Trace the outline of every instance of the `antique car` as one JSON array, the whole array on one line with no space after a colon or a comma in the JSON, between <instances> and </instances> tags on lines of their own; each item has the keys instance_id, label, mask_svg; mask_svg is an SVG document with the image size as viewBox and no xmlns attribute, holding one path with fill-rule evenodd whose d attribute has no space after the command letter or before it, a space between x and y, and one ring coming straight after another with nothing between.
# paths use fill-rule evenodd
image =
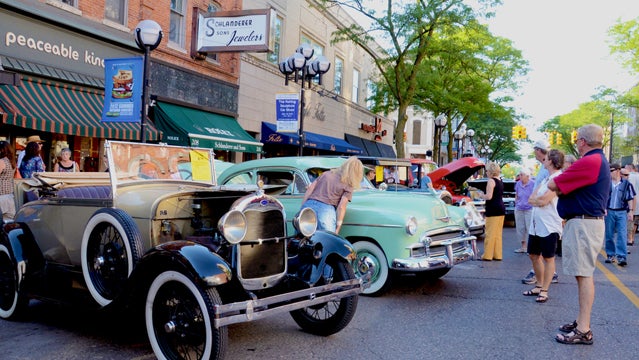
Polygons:
<instances>
[{"instance_id":1,"label":"antique car","mask_svg":"<svg viewBox=\"0 0 639 360\"><path fill-rule=\"evenodd\" d=\"M255 320L287 311L304 331L321 336L332 335L348 325L355 313L364 278L356 279L353 269L366 273L365 264L357 265L354 248L345 240L331 233L317 231L316 213L304 210L296 216L285 213L283 205L259 186L215 186L213 155L211 150L135 143L105 142L110 172L96 173L40 173L16 184L16 197L19 207L14 222L4 223L0 240L0 318L16 320L29 311L29 300L33 298L72 304L83 304L95 309L131 311L143 318L148 337L156 357L164 359L216 359L224 357L228 333L227 325ZM287 228L287 219L295 226Z\"/></svg>"},{"instance_id":2,"label":"antique car","mask_svg":"<svg viewBox=\"0 0 639 360\"><path fill-rule=\"evenodd\" d=\"M483 200L479 202L472 201L470 197L461 195L453 186L450 192L441 186L423 189L419 185L422 177L429 170L436 169L436 164L430 160L426 159L396 159L372 157L357 157L368 167L376 172L376 180L383 174L383 170L390 167L395 167L399 182L390 182L382 181L377 187L381 190L399 192L408 191L420 194L435 194L448 205L461 207L466 211L464 216L466 218L470 234L479 237L483 236L485 232L485 220L483 216ZM455 172L460 172L467 173L465 165L457 168L451 168L451 171L439 172L442 174L450 174L452 179L456 179L454 176ZM478 169L482 168L484 163L478 162L482 165ZM465 179L462 179L461 185ZM438 181L437 185L441 185Z\"/></svg>"},{"instance_id":3,"label":"antique car","mask_svg":"<svg viewBox=\"0 0 639 360\"><path fill-rule=\"evenodd\" d=\"M445 275L457 264L473 259L477 253L475 237L469 234L464 209L448 206L434 194L420 196L407 192L378 191L363 177L361 190L355 192L346 212L340 235L350 241L357 252L357 263L365 264L372 277L368 288L364 289L363 295L381 295L389 288L392 280L391 272L420 274L435 279ZM220 174L219 184L253 184L263 180L265 184L282 186L274 194L284 205L287 214L290 218L300 210L304 194L309 184L326 171L340 166L347 159L336 157L279 157L248 161L235 165ZM360 274L356 267L355 274Z\"/></svg>"}]
</instances>

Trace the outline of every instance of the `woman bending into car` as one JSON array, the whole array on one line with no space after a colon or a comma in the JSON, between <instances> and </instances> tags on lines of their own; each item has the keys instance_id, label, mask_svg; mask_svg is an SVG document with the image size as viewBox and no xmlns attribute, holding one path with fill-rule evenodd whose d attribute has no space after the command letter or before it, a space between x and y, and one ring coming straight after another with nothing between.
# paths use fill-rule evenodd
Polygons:
<instances>
[{"instance_id":1,"label":"woman bending into car","mask_svg":"<svg viewBox=\"0 0 639 360\"><path fill-rule=\"evenodd\" d=\"M339 168L324 172L321 176L311 183L307 189L302 204L302 208L311 208L316 212L318 219L318 229L332 231L338 234L342 225L348 203L352 200L352 194L354 190L359 189L363 176L363 165L361 161L355 157L349 157Z\"/></svg>"}]
</instances>

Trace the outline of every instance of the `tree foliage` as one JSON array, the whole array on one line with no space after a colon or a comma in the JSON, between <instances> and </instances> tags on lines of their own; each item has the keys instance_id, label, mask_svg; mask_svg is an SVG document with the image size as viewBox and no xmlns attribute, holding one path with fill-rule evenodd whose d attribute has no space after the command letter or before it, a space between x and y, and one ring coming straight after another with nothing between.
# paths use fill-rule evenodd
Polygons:
<instances>
[{"instance_id":1,"label":"tree foliage","mask_svg":"<svg viewBox=\"0 0 639 360\"><path fill-rule=\"evenodd\" d=\"M337 30L333 35L332 42L351 41L369 54L374 61L380 76L376 83L377 90L374 111L387 113L396 110L398 117L394 132L398 157L404 157L404 130L407 120L407 110L410 105L429 110L435 114L444 113L458 126L475 116L482 114L491 119L512 121L512 117L503 119L495 115L510 113L488 99L497 90L515 86L514 76L522 73L527 65L521 58L521 54L513 49L509 41L492 36L486 28L477 22L480 16L491 16L490 9L501 2L500 0L476 0L481 7L472 8L464 0L423 0L400 2L387 0L382 8L379 1L351 0L321 0L322 5L328 7L336 5L352 9L370 21L366 29L357 24ZM382 55L373 44L377 43L389 44ZM454 132L453 122L449 121L447 131L451 139ZM378 4L379 13L372 4Z\"/></svg>"}]
</instances>

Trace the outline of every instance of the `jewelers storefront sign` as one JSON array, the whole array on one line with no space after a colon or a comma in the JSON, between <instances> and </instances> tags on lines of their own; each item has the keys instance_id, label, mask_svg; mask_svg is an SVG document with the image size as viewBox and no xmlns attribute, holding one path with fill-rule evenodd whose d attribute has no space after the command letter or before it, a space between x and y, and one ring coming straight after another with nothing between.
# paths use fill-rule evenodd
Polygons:
<instances>
[{"instance_id":1,"label":"jewelers storefront sign","mask_svg":"<svg viewBox=\"0 0 639 360\"><path fill-rule=\"evenodd\" d=\"M240 51L265 52L271 47L269 35L273 26L270 22L275 19L274 9L232 11L204 13L196 9L197 22L192 47L194 51L200 54L211 52L236 52Z\"/></svg>"}]
</instances>

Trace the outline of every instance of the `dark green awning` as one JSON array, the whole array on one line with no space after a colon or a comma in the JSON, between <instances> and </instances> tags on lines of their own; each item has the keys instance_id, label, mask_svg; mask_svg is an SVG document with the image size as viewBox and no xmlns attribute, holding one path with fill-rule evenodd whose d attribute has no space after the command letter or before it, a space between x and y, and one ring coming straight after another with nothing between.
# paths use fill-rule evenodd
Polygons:
<instances>
[{"instance_id":1,"label":"dark green awning","mask_svg":"<svg viewBox=\"0 0 639 360\"><path fill-rule=\"evenodd\" d=\"M245 131L233 117L159 101L157 101L154 111L154 120L156 127L163 132L163 142L172 145L201 147L224 151L260 153L263 145Z\"/></svg>"},{"instance_id":2,"label":"dark green awning","mask_svg":"<svg viewBox=\"0 0 639 360\"><path fill-rule=\"evenodd\" d=\"M125 140L139 140L140 123L114 122L102 122L101 117L104 100L104 92L100 90L32 77L24 76L22 80L21 86L0 85L0 117L3 123L46 132L89 137ZM152 124L146 124L146 138L151 141L159 140L160 136L158 132Z\"/></svg>"}]
</instances>

